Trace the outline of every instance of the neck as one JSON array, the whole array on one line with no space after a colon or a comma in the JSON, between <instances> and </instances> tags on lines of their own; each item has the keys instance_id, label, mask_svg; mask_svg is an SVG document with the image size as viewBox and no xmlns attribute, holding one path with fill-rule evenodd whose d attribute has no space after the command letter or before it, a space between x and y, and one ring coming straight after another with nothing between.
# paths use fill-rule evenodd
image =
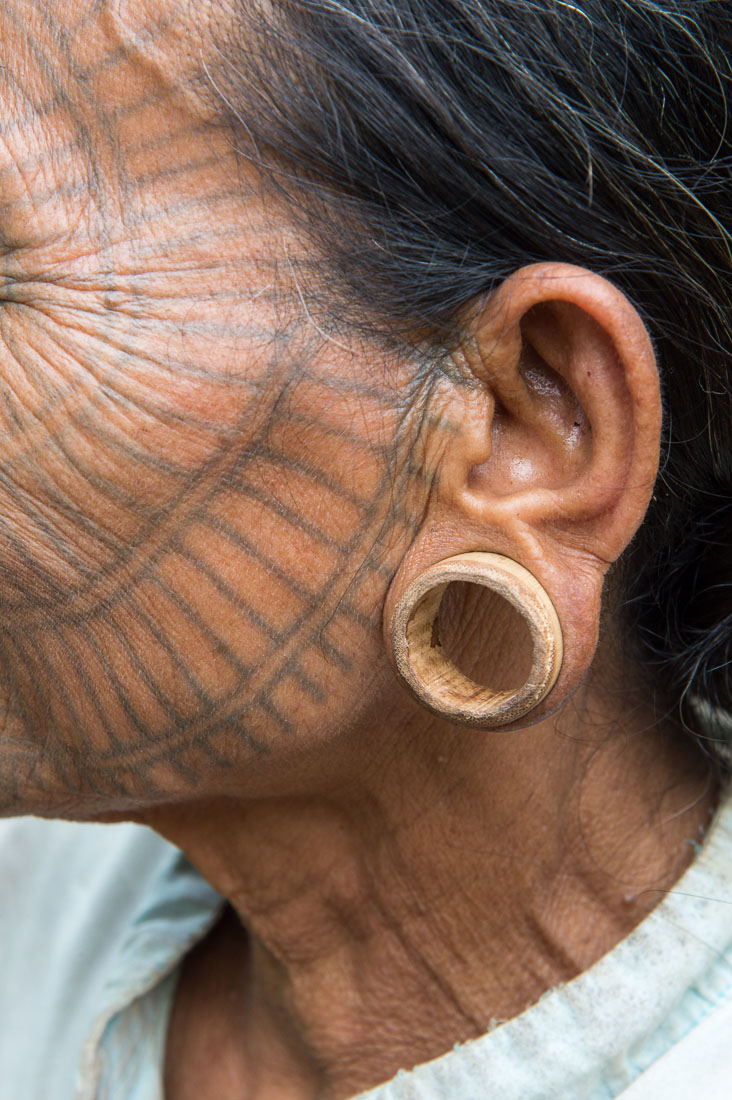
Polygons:
<instances>
[{"instance_id":1,"label":"neck","mask_svg":"<svg viewBox=\"0 0 732 1100\"><path fill-rule=\"evenodd\" d=\"M192 960L188 986L183 982L180 1012L206 998L229 1007L226 1025L236 1050L236 1079L250 1083L241 1096L346 1097L430 1058L522 1011L552 986L573 978L609 950L653 908L692 858L691 843L707 825L714 795L693 750L649 726L641 714L628 715L621 732L589 695L583 707L515 734L480 734L435 724L396 731L387 721L349 739L349 767L307 796L235 803L228 799L154 814L147 820L185 850L204 875L228 898L242 923L224 924Z\"/></svg>"}]
</instances>

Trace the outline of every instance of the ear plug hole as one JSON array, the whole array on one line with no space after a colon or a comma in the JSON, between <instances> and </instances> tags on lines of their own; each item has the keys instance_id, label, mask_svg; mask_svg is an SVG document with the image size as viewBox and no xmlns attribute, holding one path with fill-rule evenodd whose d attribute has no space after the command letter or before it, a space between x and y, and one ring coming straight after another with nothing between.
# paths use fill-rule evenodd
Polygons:
<instances>
[{"instance_id":1,"label":"ear plug hole","mask_svg":"<svg viewBox=\"0 0 732 1100\"><path fill-rule=\"evenodd\" d=\"M525 683L531 671L533 647L529 626L517 609L499 594L482 585L464 581L455 581L447 585L440 606L439 615L433 627L432 644L440 644L445 655L460 671L478 684L496 691L515 691Z\"/></svg>"}]
</instances>

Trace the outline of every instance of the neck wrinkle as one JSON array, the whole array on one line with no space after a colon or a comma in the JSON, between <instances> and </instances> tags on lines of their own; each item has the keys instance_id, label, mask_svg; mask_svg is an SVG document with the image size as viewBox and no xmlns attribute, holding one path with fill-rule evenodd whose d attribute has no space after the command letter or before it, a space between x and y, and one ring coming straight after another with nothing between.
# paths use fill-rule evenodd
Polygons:
<instances>
[{"instance_id":1,"label":"neck wrinkle","mask_svg":"<svg viewBox=\"0 0 732 1100\"><path fill-rule=\"evenodd\" d=\"M239 995L248 1071L265 1080L265 1062L293 1065L293 1079L319 1083L313 1095L338 1098L369 1088L522 1012L552 987L572 979L606 953L640 921L689 864L693 850L686 840L707 825L714 797L692 750L643 725L612 739L596 714L591 725L563 720L560 738L551 719L512 735L482 735L434 725L417 739L403 730L403 752L390 754L373 736L353 740L353 778L318 794L240 804L214 803L201 812L152 823L183 848L197 867L232 903L250 940L251 964Z\"/></svg>"}]
</instances>

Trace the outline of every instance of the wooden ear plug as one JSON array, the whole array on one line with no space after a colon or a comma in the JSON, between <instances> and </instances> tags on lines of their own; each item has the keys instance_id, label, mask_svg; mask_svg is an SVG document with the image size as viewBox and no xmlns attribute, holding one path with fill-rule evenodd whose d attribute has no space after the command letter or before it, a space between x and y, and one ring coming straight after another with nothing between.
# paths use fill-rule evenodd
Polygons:
<instances>
[{"instance_id":1,"label":"wooden ear plug","mask_svg":"<svg viewBox=\"0 0 732 1100\"><path fill-rule=\"evenodd\" d=\"M561 627L554 607L545 590L527 569L507 557L492 553L472 552L445 559L427 569L408 587L396 607L391 624L391 639L394 658L400 675L422 704L439 716L470 726L496 729L511 724L532 710L550 691L557 679L562 664L563 648ZM470 679L451 661L440 642L438 621L441 601L449 584L455 580L484 586L507 600L525 620L529 628L533 647L531 671L524 685L515 691L493 690Z\"/></svg>"}]
</instances>

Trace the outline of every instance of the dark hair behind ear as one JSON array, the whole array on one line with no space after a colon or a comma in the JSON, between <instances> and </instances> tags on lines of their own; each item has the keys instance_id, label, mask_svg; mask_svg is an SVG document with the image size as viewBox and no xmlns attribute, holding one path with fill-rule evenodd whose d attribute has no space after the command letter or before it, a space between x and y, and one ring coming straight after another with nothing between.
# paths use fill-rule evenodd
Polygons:
<instances>
[{"instance_id":1,"label":"dark hair behind ear","mask_svg":"<svg viewBox=\"0 0 732 1100\"><path fill-rule=\"evenodd\" d=\"M659 704L692 727L732 744L732 319L731 307L732 155L729 133L732 42L732 4L727 0L633 0L629 2L530 0L274 0L266 16L241 3L242 43L216 78L253 156L269 166L325 257L338 294L328 304L345 319L389 335L431 332L435 345L450 340L459 308L525 263L557 259L590 267L615 281L637 305L655 339L664 382L666 409L665 463L645 522L623 563L625 610L659 689Z\"/></svg>"}]
</instances>

